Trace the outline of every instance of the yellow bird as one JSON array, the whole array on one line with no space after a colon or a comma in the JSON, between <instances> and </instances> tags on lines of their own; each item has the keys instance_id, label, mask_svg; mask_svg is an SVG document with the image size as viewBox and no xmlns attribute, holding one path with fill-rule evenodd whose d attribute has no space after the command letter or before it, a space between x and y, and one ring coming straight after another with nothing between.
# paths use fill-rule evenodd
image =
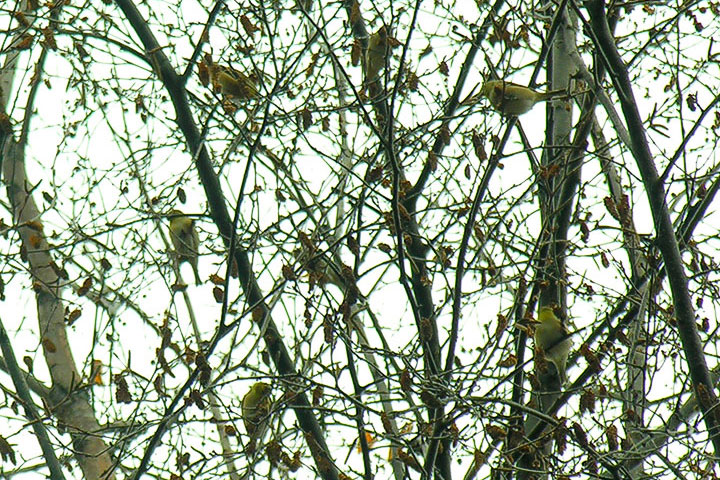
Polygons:
<instances>
[{"instance_id":1,"label":"yellow bird","mask_svg":"<svg viewBox=\"0 0 720 480\"><path fill-rule=\"evenodd\" d=\"M545 92L539 92L531 88L508 82L501 80L491 80L485 82L480 91L480 96L485 96L496 110L505 115L514 116L521 115L528 112L539 102L562 96L567 94L566 90L557 90Z\"/></svg>"},{"instance_id":2,"label":"yellow bird","mask_svg":"<svg viewBox=\"0 0 720 480\"><path fill-rule=\"evenodd\" d=\"M389 53L389 47L387 30L384 24L377 32L370 36L365 56L365 86L367 88L379 78L379 72L386 66Z\"/></svg>"},{"instance_id":3,"label":"yellow bird","mask_svg":"<svg viewBox=\"0 0 720 480\"><path fill-rule=\"evenodd\" d=\"M199 237L196 229L194 220L182 213L181 211L174 209L169 213L170 223L169 230L171 240L175 250L175 253L178 269L183 262L188 262L191 266L194 273L196 286L201 283L198 268L198 259Z\"/></svg>"},{"instance_id":4,"label":"yellow bird","mask_svg":"<svg viewBox=\"0 0 720 480\"><path fill-rule=\"evenodd\" d=\"M568 336L567 330L560 320L555 314L552 307L548 306L542 306L539 311L537 323L534 336L536 348L539 348L544 354L546 359L554 364L558 373L561 383L564 384L567 379L566 372L566 366L568 358L572 345L572 341Z\"/></svg>"},{"instance_id":5,"label":"yellow bird","mask_svg":"<svg viewBox=\"0 0 720 480\"><path fill-rule=\"evenodd\" d=\"M213 64L214 76L216 84L220 86L220 91L225 95L241 100L247 100L257 98L259 93L253 79L245 74L230 67L226 67Z\"/></svg>"},{"instance_id":6,"label":"yellow bird","mask_svg":"<svg viewBox=\"0 0 720 480\"><path fill-rule=\"evenodd\" d=\"M247 449L247 453L253 453L255 449L255 444L258 438L262 436L265 424L270 413L272 402L270 395L272 388L270 384L263 382L256 382L246 394L243 398L241 408L243 421L245 426L246 432L250 438Z\"/></svg>"}]
</instances>

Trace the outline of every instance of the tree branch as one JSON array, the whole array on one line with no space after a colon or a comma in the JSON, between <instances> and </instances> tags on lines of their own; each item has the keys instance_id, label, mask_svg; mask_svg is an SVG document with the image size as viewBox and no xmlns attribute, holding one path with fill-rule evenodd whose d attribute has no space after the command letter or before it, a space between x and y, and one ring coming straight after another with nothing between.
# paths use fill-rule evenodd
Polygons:
<instances>
[{"instance_id":1,"label":"tree branch","mask_svg":"<svg viewBox=\"0 0 720 480\"><path fill-rule=\"evenodd\" d=\"M665 200L665 190L656 170L636 103L627 69L616 47L608 26L603 0L587 0L585 5L590 15L594 42L605 63L618 95L630 134L631 150L640 171L646 190L656 230L656 245L662 254L674 302L678 325L678 330L695 392L698 396L710 438L714 445L716 455L720 455L720 428L716 411L717 399L711 379L695 322L695 314L688 288L688 281L686 277L678 244Z\"/></svg>"},{"instance_id":2,"label":"tree branch","mask_svg":"<svg viewBox=\"0 0 720 480\"><path fill-rule=\"evenodd\" d=\"M142 43L155 73L168 91L177 116L176 121L194 157L197 170L208 200L211 215L226 246L230 247L235 227L229 214L220 184L188 103L183 77L177 74L159 45L150 29L131 0L115 0ZM260 325L266 326L263 337L271 357L279 373L284 376L295 377L297 373L277 327L269 315L264 296L254 275L247 251L236 247L234 259L237 263L242 287L249 305L254 306L253 317ZM337 480L338 471L333 462L321 429L307 398L303 393L294 392L288 402L294 410L321 477L327 480ZM147 468L152 454L164 432L164 423L160 422L133 477L140 478ZM227 332L227 326L221 326L213 344Z\"/></svg>"}]
</instances>

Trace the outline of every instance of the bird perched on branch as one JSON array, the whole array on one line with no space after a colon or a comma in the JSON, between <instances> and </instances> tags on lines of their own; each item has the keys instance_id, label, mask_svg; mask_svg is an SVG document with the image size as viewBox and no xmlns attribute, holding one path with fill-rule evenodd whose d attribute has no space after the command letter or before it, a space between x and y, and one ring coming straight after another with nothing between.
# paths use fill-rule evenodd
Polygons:
<instances>
[{"instance_id":1,"label":"bird perched on branch","mask_svg":"<svg viewBox=\"0 0 720 480\"><path fill-rule=\"evenodd\" d=\"M562 322L555 314L551 306L544 306L539 309L537 323L534 336L536 348L542 351L546 359L554 364L562 385L567 380L566 371L566 366L568 358L572 345L572 341L569 337L566 329Z\"/></svg>"},{"instance_id":2,"label":"bird perched on branch","mask_svg":"<svg viewBox=\"0 0 720 480\"><path fill-rule=\"evenodd\" d=\"M239 71L227 66L213 65L211 70L213 73L213 83L219 86L220 91L225 95L242 101L257 98L259 95L255 82L252 78Z\"/></svg>"},{"instance_id":3,"label":"bird perched on branch","mask_svg":"<svg viewBox=\"0 0 720 480\"><path fill-rule=\"evenodd\" d=\"M496 110L505 115L514 116L521 115L531 110L537 103L558 97L567 96L567 90L556 90L545 92L539 92L528 87L501 80L491 80L485 82L480 91L480 96L485 96Z\"/></svg>"},{"instance_id":4,"label":"bird perched on branch","mask_svg":"<svg viewBox=\"0 0 720 480\"><path fill-rule=\"evenodd\" d=\"M388 33L384 24L378 31L369 37L367 48L365 55L365 88L368 89L379 79L379 72L386 66L390 50L388 39Z\"/></svg>"},{"instance_id":5,"label":"bird perched on branch","mask_svg":"<svg viewBox=\"0 0 720 480\"><path fill-rule=\"evenodd\" d=\"M272 403L270 396L272 388L270 384L263 382L255 382L243 398L241 408L242 416L246 431L250 439L246 450L250 454L254 453L256 441L263 435L265 425L271 409Z\"/></svg>"},{"instance_id":6,"label":"bird perched on branch","mask_svg":"<svg viewBox=\"0 0 720 480\"><path fill-rule=\"evenodd\" d=\"M194 273L196 286L201 283L198 268L198 259L199 239L194 220L178 210L174 209L169 214L170 224L169 229L171 241L175 251L175 255L178 267L184 262L188 262L191 266Z\"/></svg>"}]
</instances>

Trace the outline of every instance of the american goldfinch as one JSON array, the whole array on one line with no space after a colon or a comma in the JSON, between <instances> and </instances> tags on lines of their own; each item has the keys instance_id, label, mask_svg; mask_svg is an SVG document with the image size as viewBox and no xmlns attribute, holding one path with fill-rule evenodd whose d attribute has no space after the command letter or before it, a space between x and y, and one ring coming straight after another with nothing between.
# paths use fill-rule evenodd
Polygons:
<instances>
[{"instance_id":1,"label":"american goldfinch","mask_svg":"<svg viewBox=\"0 0 720 480\"><path fill-rule=\"evenodd\" d=\"M184 262L188 262L191 266L194 273L196 286L201 283L198 268L198 259L199 237L196 229L194 220L187 216L178 210L172 210L169 215L170 219L170 224L169 228L171 240L175 250L176 260L178 263L178 267Z\"/></svg>"},{"instance_id":2,"label":"american goldfinch","mask_svg":"<svg viewBox=\"0 0 720 480\"><path fill-rule=\"evenodd\" d=\"M220 91L225 95L241 100L245 100L257 98L259 94L253 79L242 73L230 67L226 67L213 64L214 76L216 84L220 86Z\"/></svg>"},{"instance_id":3,"label":"american goldfinch","mask_svg":"<svg viewBox=\"0 0 720 480\"><path fill-rule=\"evenodd\" d=\"M530 88L501 80L492 80L484 82L479 95L487 97L492 106L498 111L505 115L514 116L521 115L531 110L536 103L548 100L559 96L566 95L566 90L557 90L545 92L539 92Z\"/></svg>"},{"instance_id":4,"label":"american goldfinch","mask_svg":"<svg viewBox=\"0 0 720 480\"><path fill-rule=\"evenodd\" d=\"M272 388L270 384L263 382L256 382L244 396L242 402L241 410L246 432L250 438L247 449L248 453L254 452L256 442L258 437L262 436L263 428L270 411L272 403L270 393Z\"/></svg>"},{"instance_id":5,"label":"american goldfinch","mask_svg":"<svg viewBox=\"0 0 720 480\"><path fill-rule=\"evenodd\" d=\"M534 336L536 348L539 348L544 354L546 359L555 365L562 385L566 380L566 367L567 361L572 345L572 341L568 336L567 331L561 321L555 314L552 307L548 306L542 306L538 313L538 322L536 326Z\"/></svg>"},{"instance_id":6,"label":"american goldfinch","mask_svg":"<svg viewBox=\"0 0 720 480\"><path fill-rule=\"evenodd\" d=\"M367 88L378 79L380 70L385 67L389 53L388 35L385 26L382 26L377 32L370 36L365 56L365 86Z\"/></svg>"}]
</instances>

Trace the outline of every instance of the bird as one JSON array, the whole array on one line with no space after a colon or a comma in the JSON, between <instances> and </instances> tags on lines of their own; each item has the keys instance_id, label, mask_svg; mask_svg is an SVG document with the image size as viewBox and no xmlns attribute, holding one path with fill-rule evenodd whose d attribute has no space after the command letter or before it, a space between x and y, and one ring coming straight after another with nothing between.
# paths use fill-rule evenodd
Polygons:
<instances>
[{"instance_id":1,"label":"bird","mask_svg":"<svg viewBox=\"0 0 720 480\"><path fill-rule=\"evenodd\" d=\"M489 80L484 83L480 91L480 96L485 96L496 110L505 115L516 116L526 113L532 109L537 103L568 94L565 89L556 90L545 92L540 92L524 86L502 80Z\"/></svg>"},{"instance_id":2,"label":"bird","mask_svg":"<svg viewBox=\"0 0 720 480\"><path fill-rule=\"evenodd\" d=\"M270 396L272 386L265 382L255 382L242 399L241 412L247 435L251 438L247 447L247 453L253 453L255 449L255 444L258 438L262 436L264 426L271 410L272 402Z\"/></svg>"},{"instance_id":3,"label":"bird","mask_svg":"<svg viewBox=\"0 0 720 480\"><path fill-rule=\"evenodd\" d=\"M252 78L239 71L227 66L213 65L214 77L214 83L220 86L220 91L225 95L240 100L247 100L257 98L259 95L255 82Z\"/></svg>"},{"instance_id":4,"label":"bird","mask_svg":"<svg viewBox=\"0 0 720 480\"><path fill-rule=\"evenodd\" d=\"M386 66L389 53L389 48L387 30L384 24L377 32L370 36L365 55L365 87L369 88L372 84L378 80L380 70Z\"/></svg>"},{"instance_id":5,"label":"bird","mask_svg":"<svg viewBox=\"0 0 720 480\"><path fill-rule=\"evenodd\" d=\"M546 359L554 364L562 385L567 380L566 371L566 366L568 358L572 345L572 341L569 337L566 329L562 322L555 314L551 306L542 306L538 313L538 318L534 336L536 348L542 351Z\"/></svg>"},{"instance_id":6,"label":"bird","mask_svg":"<svg viewBox=\"0 0 720 480\"><path fill-rule=\"evenodd\" d=\"M172 209L169 214L170 222L169 230L171 239L175 252L178 269L183 262L188 262L191 266L194 273L196 286L201 283L198 268L198 259L199 237L196 229L194 220L189 217L177 209Z\"/></svg>"}]
</instances>

